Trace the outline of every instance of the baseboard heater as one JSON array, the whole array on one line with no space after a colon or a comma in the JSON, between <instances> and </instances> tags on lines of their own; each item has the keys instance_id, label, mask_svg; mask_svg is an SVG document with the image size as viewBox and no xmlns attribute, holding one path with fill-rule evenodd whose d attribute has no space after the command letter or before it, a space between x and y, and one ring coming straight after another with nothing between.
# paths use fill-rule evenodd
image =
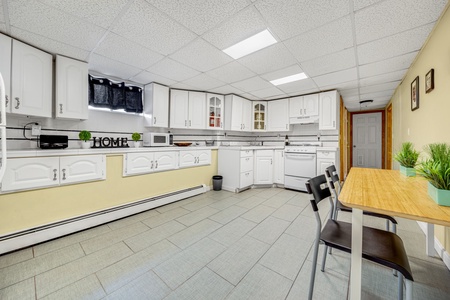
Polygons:
<instances>
[{"instance_id":1,"label":"baseboard heater","mask_svg":"<svg viewBox=\"0 0 450 300\"><path fill-rule=\"evenodd\" d=\"M32 228L15 232L0 236L0 254L23 248L69 234L132 215L157 207L174 202L206 192L210 189L205 184L177 191L125 204L79 216L55 222Z\"/></svg>"}]
</instances>

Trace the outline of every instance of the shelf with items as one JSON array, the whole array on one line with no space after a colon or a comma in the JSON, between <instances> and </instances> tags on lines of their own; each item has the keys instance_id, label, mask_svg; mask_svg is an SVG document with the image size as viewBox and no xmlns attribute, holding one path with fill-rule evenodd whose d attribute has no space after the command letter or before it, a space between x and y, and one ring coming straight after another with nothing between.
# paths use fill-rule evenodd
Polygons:
<instances>
[{"instance_id":1,"label":"shelf with items","mask_svg":"<svg viewBox=\"0 0 450 300\"><path fill-rule=\"evenodd\" d=\"M254 102L253 105L253 131L265 131L266 129L266 116L267 106L266 102Z\"/></svg>"},{"instance_id":2,"label":"shelf with items","mask_svg":"<svg viewBox=\"0 0 450 300\"><path fill-rule=\"evenodd\" d=\"M224 99L222 95L211 94L207 94L208 108L208 117L207 128L210 129L223 129L223 101Z\"/></svg>"}]
</instances>

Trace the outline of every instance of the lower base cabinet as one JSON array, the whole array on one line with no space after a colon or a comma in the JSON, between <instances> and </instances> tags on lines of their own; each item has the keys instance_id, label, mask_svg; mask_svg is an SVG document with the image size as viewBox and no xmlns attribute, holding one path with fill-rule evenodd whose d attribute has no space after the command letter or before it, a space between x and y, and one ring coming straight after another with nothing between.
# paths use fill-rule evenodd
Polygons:
<instances>
[{"instance_id":1,"label":"lower base cabinet","mask_svg":"<svg viewBox=\"0 0 450 300\"><path fill-rule=\"evenodd\" d=\"M339 161L337 156L339 152L338 151L322 150L317 150L317 175L320 175L325 174L326 167L327 168L332 165L335 165L337 170L339 170L339 166L337 164L338 160Z\"/></svg>"},{"instance_id":2,"label":"lower base cabinet","mask_svg":"<svg viewBox=\"0 0 450 300\"><path fill-rule=\"evenodd\" d=\"M124 161L123 176L127 176L134 175L143 174L162 171L172 170L178 168L178 152L174 151L172 152L148 152L132 153L128 153L124 155Z\"/></svg>"},{"instance_id":3,"label":"lower base cabinet","mask_svg":"<svg viewBox=\"0 0 450 300\"><path fill-rule=\"evenodd\" d=\"M274 150L255 150L254 178L254 184L273 184L273 156Z\"/></svg>"},{"instance_id":4,"label":"lower base cabinet","mask_svg":"<svg viewBox=\"0 0 450 300\"><path fill-rule=\"evenodd\" d=\"M252 186L254 181L254 163L253 150L247 150L219 148L218 157L218 174L223 176L222 189L234 192Z\"/></svg>"},{"instance_id":5,"label":"lower base cabinet","mask_svg":"<svg viewBox=\"0 0 450 300\"><path fill-rule=\"evenodd\" d=\"M180 168L191 167L206 165L212 164L211 163L211 150L181 150L180 153L179 166Z\"/></svg>"},{"instance_id":6,"label":"lower base cabinet","mask_svg":"<svg viewBox=\"0 0 450 300\"><path fill-rule=\"evenodd\" d=\"M22 158L14 158L8 159L4 178L1 187L2 192L35 189L89 181L102 180L106 178L106 159L105 155L82 155L78 156L44 157Z\"/></svg>"},{"instance_id":7,"label":"lower base cabinet","mask_svg":"<svg viewBox=\"0 0 450 300\"><path fill-rule=\"evenodd\" d=\"M274 158L273 179L273 183L278 184L284 185L285 174L284 173L284 150L274 150Z\"/></svg>"}]
</instances>

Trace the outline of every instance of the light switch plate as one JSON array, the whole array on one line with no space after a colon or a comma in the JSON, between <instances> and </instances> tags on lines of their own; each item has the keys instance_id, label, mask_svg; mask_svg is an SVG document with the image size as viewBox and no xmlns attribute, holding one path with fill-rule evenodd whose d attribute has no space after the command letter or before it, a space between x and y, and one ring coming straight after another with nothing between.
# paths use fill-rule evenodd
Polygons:
<instances>
[{"instance_id":1,"label":"light switch plate","mask_svg":"<svg viewBox=\"0 0 450 300\"><path fill-rule=\"evenodd\" d=\"M39 125L32 125L31 135L36 136L40 135L41 133L41 126Z\"/></svg>"}]
</instances>

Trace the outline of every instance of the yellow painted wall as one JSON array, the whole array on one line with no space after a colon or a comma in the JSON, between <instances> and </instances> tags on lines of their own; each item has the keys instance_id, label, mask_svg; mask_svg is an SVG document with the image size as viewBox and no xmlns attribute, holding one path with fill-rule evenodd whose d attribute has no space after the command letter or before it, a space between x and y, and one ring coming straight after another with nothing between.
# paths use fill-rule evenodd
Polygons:
<instances>
[{"instance_id":1,"label":"yellow painted wall","mask_svg":"<svg viewBox=\"0 0 450 300\"><path fill-rule=\"evenodd\" d=\"M212 176L217 174L217 150L212 151L211 165L136 176L122 177L122 169L123 159L122 155L108 156L106 164L107 180L36 190L0 195L0 235L22 230L100 210L170 192L203 184L212 186Z\"/></svg>"},{"instance_id":2,"label":"yellow painted wall","mask_svg":"<svg viewBox=\"0 0 450 300\"><path fill-rule=\"evenodd\" d=\"M403 142L409 141L413 143L418 150L423 150L424 146L430 143L443 142L450 143L450 37L450 13L449 4L447 3L446 10L413 64L408 71L402 83L397 89L392 99L393 107L393 152L395 153L400 147ZM410 84L419 75L419 109L411 111ZM450 228L445 228L441 226L436 226L435 235L448 252L450 248ZM425 94L425 75L433 67L435 76L435 88L431 93ZM398 169L398 162L393 165Z\"/></svg>"}]
</instances>

